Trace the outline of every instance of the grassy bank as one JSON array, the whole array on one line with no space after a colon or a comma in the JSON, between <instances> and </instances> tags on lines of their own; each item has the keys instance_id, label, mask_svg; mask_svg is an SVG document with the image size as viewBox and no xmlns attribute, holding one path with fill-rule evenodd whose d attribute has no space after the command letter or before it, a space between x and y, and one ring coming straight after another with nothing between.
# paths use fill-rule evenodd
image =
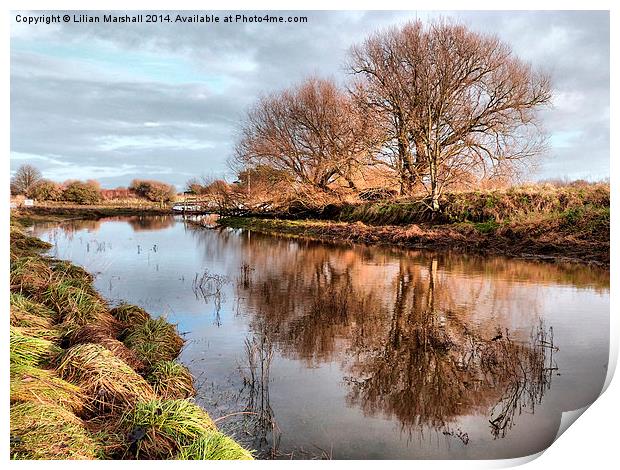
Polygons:
<instances>
[{"instance_id":1,"label":"grassy bank","mask_svg":"<svg viewBox=\"0 0 620 470\"><path fill-rule=\"evenodd\" d=\"M10 239L10 434L10 450L12 459L252 459L251 453L217 430L209 415L191 400L195 393L192 376L186 368L175 360L184 344L175 327L161 318L155 319L138 307L125 304L111 308L93 287L91 275L77 266L40 254L50 246L36 238L25 235L19 223L12 221Z\"/></svg>"},{"instance_id":2,"label":"grassy bank","mask_svg":"<svg viewBox=\"0 0 620 470\"><path fill-rule=\"evenodd\" d=\"M416 248L447 249L522 257L590 263L607 266L609 262L609 240L610 218L608 185L588 185L583 187L545 188L539 186L501 191L453 193L444 197L441 213L431 220L422 203L405 201L379 202L330 208L329 220L295 220L248 218L227 218L220 221L221 225L264 232L308 237L325 240L391 244Z\"/></svg>"}]
</instances>

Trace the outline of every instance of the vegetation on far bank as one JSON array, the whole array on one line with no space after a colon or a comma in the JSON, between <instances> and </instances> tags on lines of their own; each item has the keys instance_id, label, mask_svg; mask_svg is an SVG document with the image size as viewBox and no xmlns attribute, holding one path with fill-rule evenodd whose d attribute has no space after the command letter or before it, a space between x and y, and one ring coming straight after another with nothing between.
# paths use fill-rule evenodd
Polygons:
<instances>
[{"instance_id":1,"label":"vegetation on far bank","mask_svg":"<svg viewBox=\"0 0 620 470\"><path fill-rule=\"evenodd\" d=\"M142 308L123 304L112 309L93 288L91 275L77 266L40 254L50 245L25 234L20 224L12 220L10 238L11 247L10 288L10 450L12 459L251 459L252 455L233 440L219 432L208 414L191 400L195 393L192 376L186 368L175 360L184 344L173 325L161 318L153 319Z\"/></svg>"},{"instance_id":2,"label":"vegetation on far bank","mask_svg":"<svg viewBox=\"0 0 620 470\"><path fill-rule=\"evenodd\" d=\"M523 187L500 191L447 193L442 201L442 211L432 219L421 203L405 201L377 202L326 207L322 212L315 213L313 219L243 218L225 218L219 221L223 225L272 233L282 233L306 236L327 240L341 240L372 243L382 243L434 249L451 248L464 251L497 253L512 256L559 259L605 265L609 264L609 232L610 228L609 185L603 184L590 185L585 184L563 187Z\"/></svg>"}]
</instances>

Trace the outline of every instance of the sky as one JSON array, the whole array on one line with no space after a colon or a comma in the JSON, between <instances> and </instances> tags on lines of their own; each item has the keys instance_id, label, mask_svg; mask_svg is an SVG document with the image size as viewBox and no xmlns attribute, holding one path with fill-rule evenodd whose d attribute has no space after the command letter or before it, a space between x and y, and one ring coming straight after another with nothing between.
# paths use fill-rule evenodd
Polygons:
<instances>
[{"instance_id":1,"label":"sky","mask_svg":"<svg viewBox=\"0 0 620 470\"><path fill-rule=\"evenodd\" d=\"M104 187L126 186L133 178L159 179L176 185L180 191L189 178L202 175L235 179L225 161L232 155L239 124L248 108L261 96L293 85L309 75L332 78L344 85L349 78L345 65L348 49L376 31L417 18L426 21L439 17L455 18L475 30L495 34L512 47L517 56L552 75L553 104L540 112L543 125L549 136L549 150L538 159L538 170L527 179L603 179L609 177L609 12L565 11L515 11L415 12L378 11L278 12L281 16L301 15L309 17L307 23L241 23L104 24L103 13L126 14L122 12L87 12L101 18L101 23L24 24L16 22L16 14L40 16L41 12L13 12L11 16L11 171L26 162L39 168L45 177L59 182L69 179L98 179ZM236 12L160 12L174 16L211 13L223 17ZM247 16L267 12L243 12Z\"/></svg>"}]
</instances>

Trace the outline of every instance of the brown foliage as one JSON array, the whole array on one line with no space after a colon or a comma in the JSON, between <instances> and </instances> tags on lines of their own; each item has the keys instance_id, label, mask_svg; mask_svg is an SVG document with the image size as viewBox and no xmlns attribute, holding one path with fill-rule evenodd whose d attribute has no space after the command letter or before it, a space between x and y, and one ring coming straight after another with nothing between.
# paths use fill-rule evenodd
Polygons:
<instances>
[{"instance_id":1,"label":"brown foliage","mask_svg":"<svg viewBox=\"0 0 620 470\"><path fill-rule=\"evenodd\" d=\"M443 21L436 21L426 26L419 20L375 34L351 50L350 68L359 78L353 93L372 115L379 119L388 136L387 161L395 170L401 182L401 191L408 194L416 184L425 188L431 197L433 210L438 210L438 200L444 188L464 177L493 175L514 169L512 163L526 159L538 153L542 144L536 121L536 109L550 100L549 78L515 56L509 47L496 37L471 31L464 26Z\"/></svg>"}]
</instances>

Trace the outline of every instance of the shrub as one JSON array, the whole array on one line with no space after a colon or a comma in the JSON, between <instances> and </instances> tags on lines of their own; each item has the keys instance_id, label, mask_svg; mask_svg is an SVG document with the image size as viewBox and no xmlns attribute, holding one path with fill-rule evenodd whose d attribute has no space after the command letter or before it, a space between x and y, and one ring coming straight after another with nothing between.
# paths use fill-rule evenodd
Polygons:
<instances>
[{"instance_id":1,"label":"shrub","mask_svg":"<svg viewBox=\"0 0 620 470\"><path fill-rule=\"evenodd\" d=\"M129 189L133 191L138 195L151 201L161 203L173 201L176 193L175 187L162 182L150 180L136 180L138 179L132 181Z\"/></svg>"},{"instance_id":2,"label":"shrub","mask_svg":"<svg viewBox=\"0 0 620 470\"><path fill-rule=\"evenodd\" d=\"M28 192L28 197L41 201L59 201L63 199L63 190L62 186L52 181L48 180L42 180L34 185Z\"/></svg>"},{"instance_id":3,"label":"shrub","mask_svg":"<svg viewBox=\"0 0 620 470\"><path fill-rule=\"evenodd\" d=\"M97 184L92 182L71 181L66 187L63 192L62 199L65 201L83 205L90 204L95 204L99 202L101 198L100 190Z\"/></svg>"}]
</instances>

